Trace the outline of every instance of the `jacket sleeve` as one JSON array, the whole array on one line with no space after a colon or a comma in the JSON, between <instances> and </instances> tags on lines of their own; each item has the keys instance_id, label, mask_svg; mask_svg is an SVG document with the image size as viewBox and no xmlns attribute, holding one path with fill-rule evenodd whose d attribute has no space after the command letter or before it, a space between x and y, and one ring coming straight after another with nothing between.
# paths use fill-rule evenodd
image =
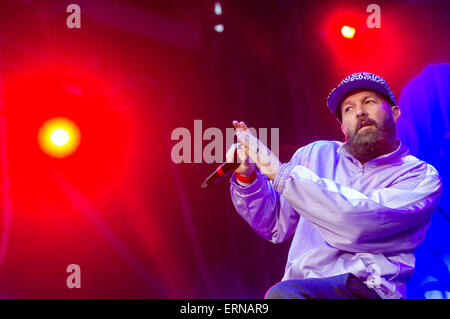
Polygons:
<instances>
[{"instance_id":1,"label":"jacket sleeve","mask_svg":"<svg viewBox=\"0 0 450 319\"><path fill-rule=\"evenodd\" d=\"M310 221L330 245L346 251L359 252L385 253L415 249L423 240L432 215L438 205L442 190L441 180L437 172L432 166L425 163L416 172L387 188L378 189L367 194L362 193L325 178L321 178L303 165L295 165L287 163L282 165L274 181L274 189L303 217Z\"/></svg>"},{"instance_id":2,"label":"jacket sleeve","mask_svg":"<svg viewBox=\"0 0 450 319\"><path fill-rule=\"evenodd\" d=\"M244 187L238 184L234 173L232 176L230 190L232 201L239 215L260 235L264 238L274 243L280 243L289 238L295 230L300 217L300 215L273 189L272 182L268 180L266 176L258 172L257 178L251 185Z\"/></svg>"}]
</instances>

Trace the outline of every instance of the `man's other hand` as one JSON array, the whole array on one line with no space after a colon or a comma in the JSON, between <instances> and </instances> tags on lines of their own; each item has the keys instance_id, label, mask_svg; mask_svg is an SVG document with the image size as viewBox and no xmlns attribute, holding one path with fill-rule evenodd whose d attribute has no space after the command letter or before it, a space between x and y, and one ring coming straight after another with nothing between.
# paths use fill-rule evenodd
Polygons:
<instances>
[{"instance_id":1,"label":"man's other hand","mask_svg":"<svg viewBox=\"0 0 450 319\"><path fill-rule=\"evenodd\" d=\"M260 140L253 136L247 126L244 122L233 121L233 124L237 138L240 143L236 145L239 158L240 159L244 158L244 162L238 168L235 172L244 175L249 176L254 172L255 168L252 164L257 166L262 174L266 175L270 180L274 180L281 165L279 160Z\"/></svg>"}]
</instances>

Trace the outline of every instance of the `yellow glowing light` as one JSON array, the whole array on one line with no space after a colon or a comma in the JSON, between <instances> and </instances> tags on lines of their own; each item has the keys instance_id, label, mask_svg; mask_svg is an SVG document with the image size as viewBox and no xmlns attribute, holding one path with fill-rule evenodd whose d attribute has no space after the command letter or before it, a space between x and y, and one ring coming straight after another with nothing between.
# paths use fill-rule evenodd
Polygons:
<instances>
[{"instance_id":1,"label":"yellow glowing light","mask_svg":"<svg viewBox=\"0 0 450 319\"><path fill-rule=\"evenodd\" d=\"M355 28L348 26L344 26L341 28L341 32L344 37L349 39L354 37L355 33Z\"/></svg>"},{"instance_id":2,"label":"yellow glowing light","mask_svg":"<svg viewBox=\"0 0 450 319\"><path fill-rule=\"evenodd\" d=\"M80 131L74 122L66 118L58 117L49 120L44 123L39 130L38 135L38 141L41 148L45 153L53 157L62 158L70 155L75 152L79 145L81 136Z\"/></svg>"},{"instance_id":3,"label":"yellow glowing light","mask_svg":"<svg viewBox=\"0 0 450 319\"><path fill-rule=\"evenodd\" d=\"M69 141L70 137L68 132L64 129L60 128L61 129L57 129L52 132L50 138L52 143L56 146L62 146L66 145Z\"/></svg>"}]
</instances>

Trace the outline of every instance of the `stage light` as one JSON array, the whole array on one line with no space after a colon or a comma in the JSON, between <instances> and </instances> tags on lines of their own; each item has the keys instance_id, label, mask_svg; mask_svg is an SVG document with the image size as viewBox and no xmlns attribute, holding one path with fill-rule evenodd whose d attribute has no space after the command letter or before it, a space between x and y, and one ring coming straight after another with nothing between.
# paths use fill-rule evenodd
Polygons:
<instances>
[{"instance_id":1,"label":"stage light","mask_svg":"<svg viewBox=\"0 0 450 319\"><path fill-rule=\"evenodd\" d=\"M350 39L354 37L355 33L355 28L348 26L343 26L341 29L341 35L342 33L343 37L348 38Z\"/></svg>"},{"instance_id":2,"label":"stage light","mask_svg":"<svg viewBox=\"0 0 450 319\"><path fill-rule=\"evenodd\" d=\"M53 157L61 158L66 157L75 152L79 145L81 136L80 131L74 122L66 118L60 117L49 119L44 123L39 130L38 135L38 142L42 150L47 154Z\"/></svg>"},{"instance_id":3,"label":"stage light","mask_svg":"<svg viewBox=\"0 0 450 319\"><path fill-rule=\"evenodd\" d=\"M224 31L224 27L223 24L218 24L214 26L214 30L219 33L222 33Z\"/></svg>"},{"instance_id":4,"label":"stage light","mask_svg":"<svg viewBox=\"0 0 450 319\"><path fill-rule=\"evenodd\" d=\"M50 138L53 145L58 146L62 146L66 145L69 141L70 137L68 132L67 131L67 130L60 128L61 129L57 129L52 132Z\"/></svg>"},{"instance_id":5,"label":"stage light","mask_svg":"<svg viewBox=\"0 0 450 319\"><path fill-rule=\"evenodd\" d=\"M220 3L221 2L215 2L214 7L214 11L216 15L221 15L222 13L222 7Z\"/></svg>"}]
</instances>

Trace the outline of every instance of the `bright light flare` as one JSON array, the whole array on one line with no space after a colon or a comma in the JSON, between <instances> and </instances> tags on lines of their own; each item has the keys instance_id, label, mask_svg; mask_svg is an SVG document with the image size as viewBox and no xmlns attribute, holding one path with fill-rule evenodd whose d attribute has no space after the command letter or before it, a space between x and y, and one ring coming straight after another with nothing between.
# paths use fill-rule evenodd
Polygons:
<instances>
[{"instance_id":1,"label":"bright light flare","mask_svg":"<svg viewBox=\"0 0 450 319\"><path fill-rule=\"evenodd\" d=\"M222 33L224 30L224 25L222 24L218 24L214 26L214 30L219 33Z\"/></svg>"},{"instance_id":2,"label":"bright light flare","mask_svg":"<svg viewBox=\"0 0 450 319\"><path fill-rule=\"evenodd\" d=\"M214 7L214 11L216 15L221 15L222 13L222 7L220 3L221 2L215 2Z\"/></svg>"},{"instance_id":3,"label":"bright light flare","mask_svg":"<svg viewBox=\"0 0 450 319\"><path fill-rule=\"evenodd\" d=\"M350 39L354 37L355 33L355 28L348 26L343 26L341 29L341 33L343 36L344 37Z\"/></svg>"},{"instance_id":4,"label":"bright light flare","mask_svg":"<svg viewBox=\"0 0 450 319\"><path fill-rule=\"evenodd\" d=\"M67 131L67 130L60 128L61 129L57 129L52 132L50 138L52 143L56 146L62 146L66 145L69 141L70 137L68 132Z\"/></svg>"},{"instance_id":5,"label":"bright light flare","mask_svg":"<svg viewBox=\"0 0 450 319\"><path fill-rule=\"evenodd\" d=\"M66 157L75 152L79 145L81 136L80 131L74 122L66 118L58 117L49 120L44 123L39 130L38 135L38 142L42 150L47 154L53 157L61 158Z\"/></svg>"}]
</instances>

